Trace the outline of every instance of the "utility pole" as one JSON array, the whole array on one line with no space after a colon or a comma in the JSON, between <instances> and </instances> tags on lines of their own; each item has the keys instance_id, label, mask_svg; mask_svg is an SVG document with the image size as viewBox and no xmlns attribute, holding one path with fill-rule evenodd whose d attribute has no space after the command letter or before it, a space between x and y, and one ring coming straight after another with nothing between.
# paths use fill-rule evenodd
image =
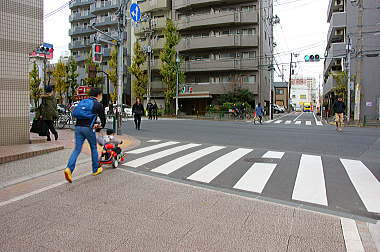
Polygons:
<instances>
[{"instance_id":1,"label":"utility pole","mask_svg":"<svg viewBox=\"0 0 380 252\"><path fill-rule=\"evenodd\" d=\"M177 51L176 56L176 62L177 66L176 77L176 117L178 117L178 106L179 108L178 102L179 96L178 98L179 94L179 67L180 61L179 54Z\"/></svg>"},{"instance_id":2,"label":"utility pole","mask_svg":"<svg viewBox=\"0 0 380 252\"><path fill-rule=\"evenodd\" d=\"M356 100L357 98L359 102L355 101L355 109L354 120L360 120L360 108L361 110L360 101L360 90L362 85L361 82L362 76L361 78L362 73L363 55L363 22L364 10L363 1L365 0L357 0L358 11L357 28L359 35L357 40L357 44L356 57L359 58L356 65L356 77L357 81L356 85L355 94Z\"/></svg>"},{"instance_id":3,"label":"utility pole","mask_svg":"<svg viewBox=\"0 0 380 252\"><path fill-rule=\"evenodd\" d=\"M290 104L291 106L290 102L291 94L290 95L291 89L292 73L293 56L293 53L291 53L290 69L289 77L288 90L288 111L290 112L291 107Z\"/></svg>"},{"instance_id":4,"label":"utility pole","mask_svg":"<svg viewBox=\"0 0 380 252\"><path fill-rule=\"evenodd\" d=\"M146 31L146 35L148 40L148 46L147 50L148 56L148 79L147 96L147 103L149 103L151 98L151 60L152 48L151 44L152 34L152 24L151 14L149 13L148 19L148 23L149 27L147 33Z\"/></svg>"},{"instance_id":5,"label":"utility pole","mask_svg":"<svg viewBox=\"0 0 380 252\"><path fill-rule=\"evenodd\" d=\"M346 71L348 76L347 77L347 122L351 121L350 120L351 112L351 55L350 57L351 49L351 43L350 36L347 36L346 55Z\"/></svg>"}]
</instances>

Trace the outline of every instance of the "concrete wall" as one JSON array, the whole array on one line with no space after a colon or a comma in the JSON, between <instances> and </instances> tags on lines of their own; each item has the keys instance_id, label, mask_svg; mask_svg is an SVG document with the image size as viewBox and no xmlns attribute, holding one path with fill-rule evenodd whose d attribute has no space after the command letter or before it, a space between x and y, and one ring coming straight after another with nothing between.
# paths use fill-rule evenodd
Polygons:
<instances>
[{"instance_id":1,"label":"concrete wall","mask_svg":"<svg viewBox=\"0 0 380 252\"><path fill-rule=\"evenodd\" d=\"M29 65L30 64L28 54L38 47L43 41L43 0L1 0L0 3L0 102L0 131L2 135L0 138L0 145L24 144L29 142L29 85L28 81Z\"/></svg>"}]
</instances>

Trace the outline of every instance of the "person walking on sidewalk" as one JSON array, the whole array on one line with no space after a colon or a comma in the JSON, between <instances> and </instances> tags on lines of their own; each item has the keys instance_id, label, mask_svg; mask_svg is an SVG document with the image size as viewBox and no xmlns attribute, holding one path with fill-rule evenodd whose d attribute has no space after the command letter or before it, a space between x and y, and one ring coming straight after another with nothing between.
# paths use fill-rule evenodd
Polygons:
<instances>
[{"instance_id":1,"label":"person walking on sidewalk","mask_svg":"<svg viewBox=\"0 0 380 252\"><path fill-rule=\"evenodd\" d=\"M134 119L136 130L140 130L141 121L141 117L144 113L144 108L141 102L140 98L136 98L136 103L133 105L132 110L132 114L134 114Z\"/></svg>"},{"instance_id":2,"label":"person walking on sidewalk","mask_svg":"<svg viewBox=\"0 0 380 252\"><path fill-rule=\"evenodd\" d=\"M264 110L262 106L261 107L261 103L258 103L258 104L255 109L256 115L258 118L259 116L259 121L261 125L262 123L262 119L264 114Z\"/></svg>"},{"instance_id":3,"label":"person walking on sidewalk","mask_svg":"<svg viewBox=\"0 0 380 252\"><path fill-rule=\"evenodd\" d=\"M68 182L72 183L72 174L75 168L76 162L78 157L81 152L84 141L87 140L89 144L91 149L92 163L92 175L95 176L103 172L103 168L99 166L98 159L97 142L96 138L95 129L100 128L104 128L106 123L106 119L104 110L103 106L100 102L102 99L102 93L101 89L97 88L92 88L89 93L90 98L81 101L76 107L73 112L73 116L77 118L75 129L75 146L73 151L68 162L67 167L64 171L65 177ZM97 117L100 117L101 124L96 124Z\"/></svg>"},{"instance_id":4,"label":"person walking on sidewalk","mask_svg":"<svg viewBox=\"0 0 380 252\"><path fill-rule=\"evenodd\" d=\"M51 86L46 86L44 90L45 92L46 93L41 95L42 101L40 106L38 110L37 118L39 118L44 121L44 122L47 127L47 141L51 141L51 139L49 131L54 135L56 141L58 138L58 134L54 127L54 120L58 117L57 106L56 100L53 94L53 90Z\"/></svg>"},{"instance_id":5,"label":"person walking on sidewalk","mask_svg":"<svg viewBox=\"0 0 380 252\"><path fill-rule=\"evenodd\" d=\"M148 104L147 103L148 118L150 120L152 120L153 112L153 105L150 100Z\"/></svg>"},{"instance_id":6,"label":"person walking on sidewalk","mask_svg":"<svg viewBox=\"0 0 380 252\"><path fill-rule=\"evenodd\" d=\"M157 102L154 102L153 109L153 119L156 120L158 119L158 107L156 103Z\"/></svg>"},{"instance_id":7,"label":"person walking on sidewalk","mask_svg":"<svg viewBox=\"0 0 380 252\"><path fill-rule=\"evenodd\" d=\"M336 130L338 131L342 131L343 121L344 115L346 108L346 106L344 102L343 101L342 97L338 97L334 104L333 105L333 111L335 114Z\"/></svg>"}]
</instances>

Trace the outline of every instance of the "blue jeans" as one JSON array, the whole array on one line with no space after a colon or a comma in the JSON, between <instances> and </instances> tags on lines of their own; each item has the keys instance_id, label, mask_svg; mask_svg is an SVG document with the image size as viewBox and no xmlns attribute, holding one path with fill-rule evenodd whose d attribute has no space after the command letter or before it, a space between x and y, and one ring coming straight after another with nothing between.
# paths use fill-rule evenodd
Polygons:
<instances>
[{"instance_id":1,"label":"blue jeans","mask_svg":"<svg viewBox=\"0 0 380 252\"><path fill-rule=\"evenodd\" d=\"M96 135L92 128L87 127L75 126L75 147L69 159L67 167L70 168L71 172L73 172L75 168L76 162L78 157L81 152L83 144L86 138L88 142L89 142L91 150L92 162L92 168L93 172L97 171L99 166L98 161L98 153L97 148Z\"/></svg>"}]
</instances>

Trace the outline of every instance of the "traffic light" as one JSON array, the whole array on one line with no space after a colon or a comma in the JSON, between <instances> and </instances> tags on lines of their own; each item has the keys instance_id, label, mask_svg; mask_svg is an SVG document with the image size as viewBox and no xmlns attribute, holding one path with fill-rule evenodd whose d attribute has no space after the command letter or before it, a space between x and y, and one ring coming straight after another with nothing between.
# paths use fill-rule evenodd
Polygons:
<instances>
[{"instance_id":1,"label":"traffic light","mask_svg":"<svg viewBox=\"0 0 380 252\"><path fill-rule=\"evenodd\" d=\"M191 87L189 87L188 91L189 89L189 93L192 93L193 92L193 88Z\"/></svg>"},{"instance_id":2,"label":"traffic light","mask_svg":"<svg viewBox=\"0 0 380 252\"><path fill-rule=\"evenodd\" d=\"M187 85L183 86L181 90L182 94L186 93L186 86Z\"/></svg>"},{"instance_id":3,"label":"traffic light","mask_svg":"<svg viewBox=\"0 0 380 252\"><path fill-rule=\"evenodd\" d=\"M102 57L103 55L102 48L101 44L93 44L92 46L92 50L93 62L98 63L102 63Z\"/></svg>"},{"instance_id":4,"label":"traffic light","mask_svg":"<svg viewBox=\"0 0 380 252\"><path fill-rule=\"evenodd\" d=\"M320 57L317 53L316 55L306 55L305 58L304 56L305 62L318 62L320 61Z\"/></svg>"}]
</instances>

